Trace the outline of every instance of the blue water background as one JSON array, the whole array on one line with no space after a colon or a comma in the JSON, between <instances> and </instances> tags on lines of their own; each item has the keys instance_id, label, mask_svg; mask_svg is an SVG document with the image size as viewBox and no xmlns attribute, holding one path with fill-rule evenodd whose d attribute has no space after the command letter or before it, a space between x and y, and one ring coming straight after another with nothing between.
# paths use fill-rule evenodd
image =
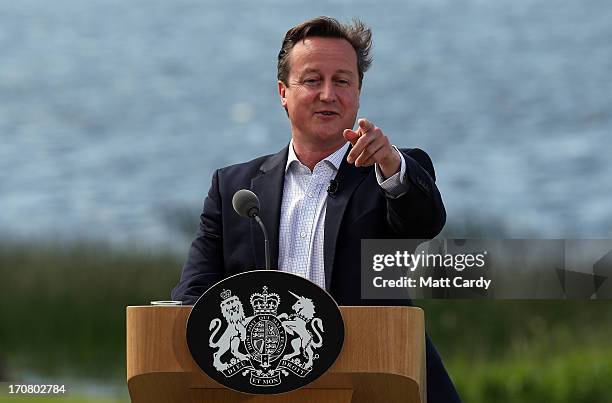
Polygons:
<instances>
[{"instance_id":1,"label":"blue water background","mask_svg":"<svg viewBox=\"0 0 612 403\"><path fill-rule=\"evenodd\" d=\"M612 3L608 0L574 1L530 0L497 1L455 0L292 2L285 1L103 0L0 1L0 236L8 239L67 240L93 239L119 245L132 244L186 250L188 241L183 228L194 230L214 169L280 150L289 141L289 123L279 103L276 85L276 55L286 29L312 16L361 17L374 31L374 64L365 77L360 114L372 120L399 146L424 148L433 159L454 236L474 225L486 235L583 238L612 237Z\"/></svg>"}]
</instances>

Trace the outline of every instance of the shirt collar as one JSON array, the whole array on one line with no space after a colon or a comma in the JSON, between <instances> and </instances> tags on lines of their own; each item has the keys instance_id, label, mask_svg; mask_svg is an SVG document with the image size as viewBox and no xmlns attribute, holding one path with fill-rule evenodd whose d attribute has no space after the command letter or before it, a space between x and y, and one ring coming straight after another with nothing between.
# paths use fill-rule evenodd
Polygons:
<instances>
[{"instance_id":1,"label":"shirt collar","mask_svg":"<svg viewBox=\"0 0 612 403\"><path fill-rule=\"evenodd\" d=\"M338 170L350 143L346 142L343 146L322 160L327 162L332 165L335 170ZM301 164L295 153L293 146L293 142L292 138L289 145L288 156L285 171L286 172L294 161L297 161L298 164Z\"/></svg>"}]
</instances>

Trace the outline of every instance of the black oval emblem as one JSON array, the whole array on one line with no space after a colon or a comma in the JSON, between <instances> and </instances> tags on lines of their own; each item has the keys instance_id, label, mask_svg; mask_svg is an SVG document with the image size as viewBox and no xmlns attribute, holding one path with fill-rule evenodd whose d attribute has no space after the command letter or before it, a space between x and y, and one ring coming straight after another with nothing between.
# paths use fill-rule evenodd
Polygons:
<instances>
[{"instance_id":1,"label":"black oval emblem","mask_svg":"<svg viewBox=\"0 0 612 403\"><path fill-rule=\"evenodd\" d=\"M276 394L290 391L306 385L321 376L335 361L341 351L344 339L344 324L338 306L329 294L313 283L299 276L276 270L260 270L241 273L222 280L206 291L193 307L187 322L187 342L194 360L205 373L226 387L237 391L254 394Z\"/></svg>"}]
</instances>

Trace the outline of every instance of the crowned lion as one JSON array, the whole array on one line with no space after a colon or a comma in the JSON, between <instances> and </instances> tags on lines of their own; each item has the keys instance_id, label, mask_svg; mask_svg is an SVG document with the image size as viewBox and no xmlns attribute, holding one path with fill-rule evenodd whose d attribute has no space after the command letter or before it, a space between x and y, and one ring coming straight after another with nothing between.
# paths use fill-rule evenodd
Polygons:
<instances>
[{"instance_id":1,"label":"crowned lion","mask_svg":"<svg viewBox=\"0 0 612 403\"><path fill-rule=\"evenodd\" d=\"M209 339L209 347L220 349L213 354L213 366L220 371L227 369L230 364L221 362L221 358L229 349L234 357L239 361L248 360L250 356L239 351L240 342L245 340L246 334L246 327L252 317L246 318L242 304L237 296L227 296L232 294L228 291L224 291L226 294L221 304L222 315L227 320L227 326L224 332L215 343L214 340L222 325L221 319L217 318L213 319L209 325L209 329L212 333Z\"/></svg>"}]
</instances>

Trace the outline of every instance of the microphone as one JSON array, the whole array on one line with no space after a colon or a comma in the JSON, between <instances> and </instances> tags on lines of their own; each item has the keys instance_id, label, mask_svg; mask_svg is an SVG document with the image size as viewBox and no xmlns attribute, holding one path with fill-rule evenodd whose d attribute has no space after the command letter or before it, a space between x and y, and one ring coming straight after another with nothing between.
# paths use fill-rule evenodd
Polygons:
<instances>
[{"instance_id":1,"label":"microphone","mask_svg":"<svg viewBox=\"0 0 612 403\"><path fill-rule=\"evenodd\" d=\"M264 236L265 260L266 270L270 270L270 258L268 234L263 222L259 216L260 204L257 195L251 191L246 189L241 189L235 193L232 199L232 204L235 211L242 217L253 219L259 224Z\"/></svg>"},{"instance_id":2,"label":"microphone","mask_svg":"<svg viewBox=\"0 0 612 403\"><path fill-rule=\"evenodd\" d=\"M339 181L335 179L331 179L330 182L329 186L327 190L328 195L332 197L335 197L336 192L338 191L339 185Z\"/></svg>"},{"instance_id":3,"label":"microphone","mask_svg":"<svg viewBox=\"0 0 612 403\"><path fill-rule=\"evenodd\" d=\"M243 217L248 218L253 218L259 214L260 205L259 200L256 194L249 190L245 189L237 190L232 199L232 204L234 209L237 213Z\"/></svg>"}]
</instances>

